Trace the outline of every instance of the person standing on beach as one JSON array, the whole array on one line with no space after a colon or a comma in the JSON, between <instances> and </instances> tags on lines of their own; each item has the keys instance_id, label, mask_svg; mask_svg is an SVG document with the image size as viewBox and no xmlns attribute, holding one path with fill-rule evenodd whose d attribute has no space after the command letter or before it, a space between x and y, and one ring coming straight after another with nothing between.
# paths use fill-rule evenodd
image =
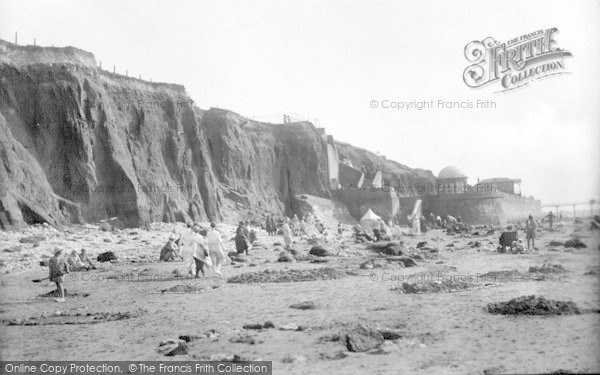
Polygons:
<instances>
[{"instance_id":1,"label":"person standing on beach","mask_svg":"<svg viewBox=\"0 0 600 375\"><path fill-rule=\"evenodd\" d=\"M549 224L550 230L553 230L554 215L552 211L551 210L547 216Z\"/></svg>"},{"instance_id":2,"label":"person standing on beach","mask_svg":"<svg viewBox=\"0 0 600 375\"><path fill-rule=\"evenodd\" d=\"M224 247L222 243L222 239L220 233L216 229L216 223L211 221L211 228L207 234L207 238L209 253L213 264L213 268L216 275L222 276L221 272L220 270L225 258L224 251L223 252Z\"/></svg>"},{"instance_id":3,"label":"person standing on beach","mask_svg":"<svg viewBox=\"0 0 600 375\"><path fill-rule=\"evenodd\" d=\"M526 230L527 248L529 252L530 248L530 241L531 241L533 249L535 250L535 241L537 225L532 215L529 215L529 216L525 224Z\"/></svg>"},{"instance_id":4,"label":"person standing on beach","mask_svg":"<svg viewBox=\"0 0 600 375\"><path fill-rule=\"evenodd\" d=\"M56 284L58 296L58 298L54 300L57 302L65 302L64 287L63 288L64 279L64 275L69 273L69 268L67 262L62 256L62 249L58 247L54 251L54 256L49 259L49 279Z\"/></svg>"},{"instance_id":5,"label":"person standing on beach","mask_svg":"<svg viewBox=\"0 0 600 375\"><path fill-rule=\"evenodd\" d=\"M292 231L288 223L288 222L287 218L282 227L283 239L284 239L285 249L288 250L290 249L293 242L293 240Z\"/></svg>"},{"instance_id":6,"label":"person standing on beach","mask_svg":"<svg viewBox=\"0 0 600 375\"><path fill-rule=\"evenodd\" d=\"M247 256L248 254L248 240L244 226L245 225L243 221L240 221L238 227L236 231L235 241L236 249L237 254L241 254L245 252Z\"/></svg>"}]
</instances>

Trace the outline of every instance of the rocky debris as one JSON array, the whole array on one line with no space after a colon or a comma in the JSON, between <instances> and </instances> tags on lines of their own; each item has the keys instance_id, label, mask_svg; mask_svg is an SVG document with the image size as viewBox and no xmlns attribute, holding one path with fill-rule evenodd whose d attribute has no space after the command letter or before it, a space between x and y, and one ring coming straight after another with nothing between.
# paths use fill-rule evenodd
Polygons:
<instances>
[{"instance_id":1,"label":"rocky debris","mask_svg":"<svg viewBox=\"0 0 600 375\"><path fill-rule=\"evenodd\" d=\"M33 317L25 319L13 319L0 321L0 324L5 325L33 326L42 325L70 325L93 324L129 319L139 316L140 312L135 313L127 312L123 313L119 312L113 313L102 312L98 313L94 313L90 312L86 313L76 313L60 312L51 316L44 315L37 317Z\"/></svg>"},{"instance_id":2,"label":"rocky debris","mask_svg":"<svg viewBox=\"0 0 600 375\"><path fill-rule=\"evenodd\" d=\"M548 300L543 297L536 297L534 294L529 296L523 296L506 301L508 302L491 303L487 305L487 311L492 314L513 315L564 315L581 314L581 312L575 303L570 301L560 301Z\"/></svg>"},{"instance_id":3,"label":"rocky debris","mask_svg":"<svg viewBox=\"0 0 600 375\"><path fill-rule=\"evenodd\" d=\"M388 268L389 266L389 262L387 261L382 260L378 259L370 259L360 264L359 267L361 269L365 269L369 270L379 268L383 269L384 268Z\"/></svg>"},{"instance_id":4,"label":"rocky debris","mask_svg":"<svg viewBox=\"0 0 600 375\"><path fill-rule=\"evenodd\" d=\"M9 253L13 253L22 251L23 247L21 245L18 245L3 249L3 252Z\"/></svg>"},{"instance_id":5,"label":"rocky debris","mask_svg":"<svg viewBox=\"0 0 600 375\"><path fill-rule=\"evenodd\" d=\"M405 266L403 267L413 267L417 265L414 259L413 259L410 257L403 256L399 257L389 258L390 261L395 262L401 263Z\"/></svg>"},{"instance_id":6,"label":"rocky debris","mask_svg":"<svg viewBox=\"0 0 600 375\"><path fill-rule=\"evenodd\" d=\"M292 356L288 355L281 360L282 363L290 363L288 364L295 363L299 363L306 362L307 360L307 358L303 356L299 355L296 355Z\"/></svg>"},{"instance_id":7,"label":"rocky debris","mask_svg":"<svg viewBox=\"0 0 600 375\"><path fill-rule=\"evenodd\" d=\"M282 282L293 282L312 281L337 279L345 277L347 273L331 268L315 268L317 269L299 270L265 270L261 272L255 272L245 273L232 277L227 280L228 283L256 283L273 282L277 283Z\"/></svg>"},{"instance_id":8,"label":"rocky debris","mask_svg":"<svg viewBox=\"0 0 600 375\"><path fill-rule=\"evenodd\" d=\"M559 264L554 264L544 263L541 267L537 267L533 266L529 268L529 272L532 273L563 273L568 271L561 265Z\"/></svg>"},{"instance_id":9,"label":"rocky debris","mask_svg":"<svg viewBox=\"0 0 600 375\"><path fill-rule=\"evenodd\" d=\"M208 357L201 357L198 359L205 360L213 361L226 362L235 362L233 363L246 362L252 360L252 359L244 357L241 356L236 354L222 353L216 353L218 354L213 354Z\"/></svg>"},{"instance_id":10,"label":"rocky debris","mask_svg":"<svg viewBox=\"0 0 600 375\"><path fill-rule=\"evenodd\" d=\"M492 271L485 273L481 274L477 274L477 279L481 281L496 282L517 281L522 280L527 278L527 276L516 270L503 270L501 271Z\"/></svg>"},{"instance_id":11,"label":"rocky debris","mask_svg":"<svg viewBox=\"0 0 600 375\"><path fill-rule=\"evenodd\" d=\"M389 354L400 351L400 346L396 343L392 341L384 341L382 344L375 348L366 352L369 354Z\"/></svg>"},{"instance_id":12,"label":"rocky debris","mask_svg":"<svg viewBox=\"0 0 600 375\"><path fill-rule=\"evenodd\" d=\"M424 248L427 243L427 241L421 241L417 243L416 248L419 249Z\"/></svg>"},{"instance_id":13,"label":"rocky debris","mask_svg":"<svg viewBox=\"0 0 600 375\"><path fill-rule=\"evenodd\" d=\"M241 334L228 339L232 343L238 343L254 345L256 343L255 339L251 336L247 334Z\"/></svg>"},{"instance_id":14,"label":"rocky debris","mask_svg":"<svg viewBox=\"0 0 600 375\"><path fill-rule=\"evenodd\" d=\"M211 287L202 285L187 284L183 285L179 284L181 285L176 285L172 287L161 290L161 293L177 293L181 294L196 293L205 293L215 288L216 287Z\"/></svg>"},{"instance_id":15,"label":"rocky debris","mask_svg":"<svg viewBox=\"0 0 600 375\"><path fill-rule=\"evenodd\" d=\"M289 307L294 309L307 310L313 310L318 308L316 304L312 301L304 301L302 302L290 305Z\"/></svg>"},{"instance_id":16,"label":"rocky debris","mask_svg":"<svg viewBox=\"0 0 600 375\"><path fill-rule=\"evenodd\" d=\"M102 253L97 257L97 261L100 262L116 261L118 259L114 252L112 251L108 251L103 253Z\"/></svg>"},{"instance_id":17,"label":"rocky debris","mask_svg":"<svg viewBox=\"0 0 600 375\"><path fill-rule=\"evenodd\" d=\"M87 297L91 295L88 293L80 293L82 294L76 293L69 293L67 289L68 288L63 288L64 296L67 297ZM55 298L60 297L58 290L57 291L56 289L49 292L40 295L37 297L46 298Z\"/></svg>"},{"instance_id":18,"label":"rocky debris","mask_svg":"<svg viewBox=\"0 0 600 375\"><path fill-rule=\"evenodd\" d=\"M428 280L411 283L407 282L403 282L401 286L394 287L391 289L397 293L409 294L418 293L431 293L450 292L454 292L473 288L474 284L470 282L456 280L452 278L444 278L441 280L434 280L436 281Z\"/></svg>"},{"instance_id":19,"label":"rocky debris","mask_svg":"<svg viewBox=\"0 0 600 375\"><path fill-rule=\"evenodd\" d=\"M304 331L308 330L306 328L302 326L298 326L297 324L293 323L286 323L288 324L281 325L279 328L279 330L288 331Z\"/></svg>"},{"instance_id":20,"label":"rocky debris","mask_svg":"<svg viewBox=\"0 0 600 375\"><path fill-rule=\"evenodd\" d=\"M472 248L480 248L482 246L481 242L477 241L471 241L467 244Z\"/></svg>"},{"instance_id":21,"label":"rocky debris","mask_svg":"<svg viewBox=\"0 0 600 375\"><path fill-rule=\"evenodd\" d=\"M277 261L278 262L293 262L296 260L292 254L288 252L284 251L282 251L279 255Z\"/></svg>"},{"instance_id":22,"label":"rocky debris","mask_svg":"<svg viewBox=\"0 0 600 375\"><path fill-rule=\"evenodd\" d=\"M184 355L188 354L188 347L186 341L182 340L176 340L170 339L159 343L158 352L163 355L168 356Z\"/></svg>"},{"instance_id":23,"label":"rocky debris","mask_svg":"<svg viewBox=\"0 0 600 375\"><path fill-rule=\"evenodd\" d=\"M394 256L403 255L405 250L401 243L397 241L382 241L378 242L369 244L366 248L375 252Z\"/></svg>"},{"instance_id":24,"label":"rocky debris","mask_svg":"<svg viewBox=\"0 0 600 375\"><path fill-rule=\"evenodd\" d=\"M186 276L183 271L182 271L179 269L174 269L172 272L173 276L179 278L184 277Z\"/></svg>"},{"instance_id":25,"label":"rocky debris","mask_svg":"<svg viewBox=\"0 0 600 375\"><path fill-rule=\"evenodd\" d=\"M234 261L242 263L247 263L249 261L247 256L246 255L242 253L243 254L237 254L233 259Z\"/></svg>"},{"instance_id":26,"label":"rocky debris","mask_svg":"<svg viewBox=\"0 0 600 375\"><path fill-rule=\"evenodd\" d=\"M380 332L364 325L359 325L346 334L345 339L346 346L349 351L356 352L365 352L370 350L376 348L384 342L384 338Z\"/></svg>"},{"instance_id":27,"label":"rocky debris","mask_svg":"<svg viewBox=\"0 0 600 375\"><path fill-rule=\"evenodd\" d=\"M268 321L263 324L258 323L250 324L243 325L242 328L248 330L259 330L266 329L275 328L274 324L270 321Z\"/></svg>"},{"instance_id":28,"label":"rocky debris","mask_svg":"<svg viewBox=\"0 0 600 375\"><path fill-rule=\"evenodd\" d=\"M349 354L347 352L341 351L339 351L334 354L320 353L320 359L325 360L338 360L346 358Z\"/></svg>"},{"instance_id":29,"label":"rocky debris","mask_svg":"<svg viewBox=\"0 0 600 375\"><path fill-rule=\"evenodd\" d=\"M583 248L587 248L587 245L584 243L578 238L575 238L568 240L564 243L564 247L567 248L578 248L576 249Z\"/></svg>"},{"instance_id":30,"label":"rocky debris","mask_svg":"<svg viewBox=\"0 0 600 375\"><path fill-rule=\"evenodd\" d=\"M318 245L314 246L310 249L309 254L316 256L323 257L331 256L333 255L331 252L321 245Z\"/></svg>"},{"instance_id":31,"label":"rocky debris","mask_svg":"<svg viewBox=\"0 0 600 375\"><path fill-rule=\"evenodd\" d=\"M29 237L24 237L19 240L20 243L25 244L36 244L45 240L46 240L46 238L42 236L27 236Z\"/></svg>"},{"instance_id":32,"label":"rocky debris","mask_svg":"<svg viewBox=\"0 0 600 375\"><path fill-rule=\"evenodd\" d=\"M179 339L184 341L187 343L197 340L206 336L190 335L181 335L180 334Z\"/></svg>"},{"instance_id":33,"label":"rocky debris","mask_svg":"<svg viewBox=\"0 0 600 375\"><path fill-rule=\"evenodd\" d=\"M405 333L398 331L390 329L385 328L383 329L378 329L378 331L382 336L385 340L394 340L402 338L405 334Z\"/></svg>"}]
</instances>

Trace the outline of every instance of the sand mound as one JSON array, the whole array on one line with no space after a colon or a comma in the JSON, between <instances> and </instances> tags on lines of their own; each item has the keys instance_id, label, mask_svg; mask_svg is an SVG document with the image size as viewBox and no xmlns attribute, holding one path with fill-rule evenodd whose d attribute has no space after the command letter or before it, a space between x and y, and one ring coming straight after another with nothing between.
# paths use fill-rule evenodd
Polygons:
<instances>
[{"instance_id":1,"label":"sand mound","mask_svg":"<svg viewBox=\"0 0 600 375\"><path fill-rule=\"evenodd\" d=\"M543 297L536 297L534 294L529 296L524 296L512 299L506 302L492 303L487 305L487 311L493 314L514 315L564 315L581 314L581 312L574 302L566 301L560 301L548 300Z\"/></svg>"},{"instance_id":2,"label":"sand mound","mask_svg":"<svg viewBox=\"0 0 600 375\"><path fill-rule=\"evenodd\" d=\"M228 283L261 283L272 282L276 283L285 282L294 282L311 281L337 279L347 276L344 272L339 271L332 268L317 268L319 269L301 270L289 270L281 271L267 270L260 272L255 272L245 273L232 277L227 280Z\"/></svg>"}]
</instances>

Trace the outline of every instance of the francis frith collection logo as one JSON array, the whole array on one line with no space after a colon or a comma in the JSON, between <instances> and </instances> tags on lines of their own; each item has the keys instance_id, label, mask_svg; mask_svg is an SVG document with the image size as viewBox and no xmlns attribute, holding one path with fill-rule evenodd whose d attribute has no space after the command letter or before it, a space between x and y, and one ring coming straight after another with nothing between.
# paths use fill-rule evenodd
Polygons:
<instances>
[{"instance_id":1,"label":"francis frith collection logo","mask_svg":"<svg viewBox=\"0 0 600 375\"><path fill-rule=\"evenodd\" d=\"M501 87L497 92L513 90L524 86L539 79L568 73L565 66L565 58L572 56L570 51L559 48L554 36L559 32L556 27L543 30L539 30L512 39L506 42L502 43L491 37L486 38L480 41L473 41L465 46L464 54L467 60L472 64L466 68L463 74L463 79L466 85L472 88L478 88L489 84L498 83Z\"/></svg>"}]
</instances>

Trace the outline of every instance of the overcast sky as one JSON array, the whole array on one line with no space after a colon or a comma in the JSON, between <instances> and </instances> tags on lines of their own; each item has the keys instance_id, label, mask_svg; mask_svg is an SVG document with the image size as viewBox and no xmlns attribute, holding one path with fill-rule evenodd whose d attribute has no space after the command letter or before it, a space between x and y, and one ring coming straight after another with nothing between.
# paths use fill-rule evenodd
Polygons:
<instances>
[{"instance_id":1,"label":"overcast sky","mask_svg":"<svg viewBox=\"0 0 600 375\"><path fill-rule=\"evenodd\" d=\"M434 174L447 165L458 165L470 178L513 177L523 178L522 192L539 198L545 203L583 201L600 197L599 141L600 137L600 1L586 1L305 1L261 0L239 1L81 1L44 1L0 0L0 38L11 41L18 29L20 44L32 44L35 36L38 45L74 46L93 52L105 69L116 65L119 72L165 82L181 83L200 108L221 107L261 120L279 121L284 113L314 121L337 139L380 153L405 165L432 170ZM465 44L491 36L502 42L537 30L558 27L557 44L574 55L564 61L569 74L539 80L519 90L496 94L499 84L472 90L463 83L462 74L469 64L464 55ZM371 102L423 100L466 101L494 100L496 109L434 109L415 111L371 108Z\"/></svg>"}]
</instances>

